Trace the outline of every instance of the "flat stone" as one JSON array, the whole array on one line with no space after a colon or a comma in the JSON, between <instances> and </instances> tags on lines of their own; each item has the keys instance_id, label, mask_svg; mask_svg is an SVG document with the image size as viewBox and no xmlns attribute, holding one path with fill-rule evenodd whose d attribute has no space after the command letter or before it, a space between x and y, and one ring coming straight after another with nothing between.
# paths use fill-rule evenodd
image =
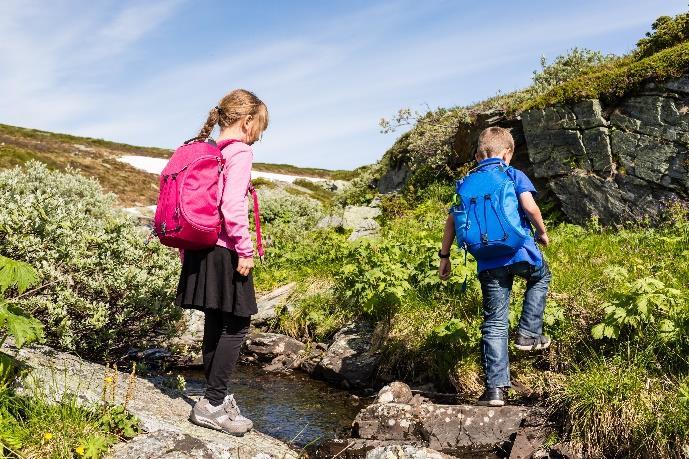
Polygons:
<instances>
[{"instance_id":1,"label":"flat stone","mask_svg":"<svg viewBox=\"0 0 689 459\"><path fill-rule=\"evenodd\" d=\"M393 403L375 403L362 410L357 416L353 424L353 430L360 438L372 440L385 440L425 442L427 447L446 454L461 455L469 452L490 454L499 448L511 443L512 436L519 430L521 423L528 411L525 407L507 406L498 408L466 405L440 405L425 403L417 406Z\"/></svg>"},{"instance_id":2,"label":"flat stone","mask_svg":"<svg viewBox=\"0 0 689 459\"><path fill-rule=\"evenodd\" d=\"M365 459L447 459L452 457L429 448L410 445L389 445L387 446L379 446L374 448L366 453Z\"/></svg>"}]
</instances>

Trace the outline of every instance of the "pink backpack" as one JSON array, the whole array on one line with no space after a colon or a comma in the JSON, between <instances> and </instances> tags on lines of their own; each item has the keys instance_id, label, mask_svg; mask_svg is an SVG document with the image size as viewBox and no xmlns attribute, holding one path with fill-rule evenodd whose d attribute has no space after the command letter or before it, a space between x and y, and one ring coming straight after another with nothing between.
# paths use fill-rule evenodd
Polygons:
<instances>
[{"instance_id":1,"label":"pink backpack","mask_svg":"<svg viewBox=\"0 0 689 459\"><path fill-rule=\"evenodd\" d=\"M219 182L225 163L221 149L235 141L229 140L217 144L200 141L186 142L175 151L160 176L159 198L154 219L154 231L163 245L180 249L197 250L212 247L217 243L222 223L222 217L220 210ZM258 252L262 258L263 252L257 196L255 191L251 185L250 191L254 200L254 214L256 227Z\"/></svg>"}]
</instances>

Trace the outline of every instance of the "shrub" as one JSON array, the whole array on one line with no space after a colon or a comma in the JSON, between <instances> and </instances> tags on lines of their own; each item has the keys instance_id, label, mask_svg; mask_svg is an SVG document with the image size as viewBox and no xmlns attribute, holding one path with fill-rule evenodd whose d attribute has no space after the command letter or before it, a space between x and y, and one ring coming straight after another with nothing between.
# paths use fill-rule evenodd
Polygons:
<instances>
[{"instance_id":1,"label":"shrub","mask_svg":"<svg viewBox=\"0 0 689 459\"><path fill-rule=\"evenodd\" d=\"M652 32L647 32L645 38L640 39L637 43L637 48L635 52L639 57L646 57L659 51L676 45L689 39L689 13L684 13L674 17L664 16L659 17L652 25Z\"/></svg>"},{"instance_id":2,"label":"shrub","mask_svg":"<svg viewBox=\"0 0 689 459\"><path fill-rule=\"evenodd\" d=\"M580 49L575 47L566 54L558 56L554 59L552 63L548 64L545 57L541 57L541 70L534 71L533 84L530 89L534 96L542 94L549 90L553 87L571 80L600 65L613 61L616 58L612 55L605 56L600 52L587 49Z\"/></svg>"},{"instance_id":3,"label":"shrub","mask_svg":"<svg viewBox=\"0 0 689 459\"><path fill-rule=\"evenodd\" d=\"M37 268L40 285L29 294L16 300L18 305L31 312L44 323L49 344L95 358L111 354L117 355L131 345L143 346L153 343L171 329L180 312L172 305L179 269L179 259L174 253L156 242L146 243L146 230L139 227L132 219L113 207L115 200L114 195L104 193L97 182L70 171L66 173L48 170L43 164L33 162L22 168L0 172L0 253L26 262Z\"/></svg>"},{"instance_id":4,"label":"shrub","mask_svg":"<svg viewBox=\"0 0 689 459\"><path fill-rule=\"evenodd\" d=\"M322 215L322 206L317 200L304 196L297 196L280 189L260 189L259 193L261 208L261 216L264 223L279 223L288 224L296 228L306 229L314 227Z\"/></svg>"}]
</instances>

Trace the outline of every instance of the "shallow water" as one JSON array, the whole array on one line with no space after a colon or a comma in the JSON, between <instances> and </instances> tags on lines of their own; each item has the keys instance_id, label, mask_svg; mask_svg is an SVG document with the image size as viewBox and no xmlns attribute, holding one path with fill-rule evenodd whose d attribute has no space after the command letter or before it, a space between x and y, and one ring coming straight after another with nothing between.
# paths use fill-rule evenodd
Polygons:
<instances>
[{"instance_id":1,"label":"shallow water","mask_svg":"<svg viewBox=\"0 0 689 459\"><path fill-rule=\"evenodd\" d=\"M363 408L348 392L333 388L320 381L314 380L302 373L296 372L286 375L266 372L259 368L248 365L241 365L236 369L231 382L230 392L234 393L242 413L253 421L256 429L261 432L301 447L306 445L315 444L327 439L345 435L358 411ZM181 371L187 382L185 394L192 396L203 395L204 379L203 370Z\"/></svg>"}]
</instances>

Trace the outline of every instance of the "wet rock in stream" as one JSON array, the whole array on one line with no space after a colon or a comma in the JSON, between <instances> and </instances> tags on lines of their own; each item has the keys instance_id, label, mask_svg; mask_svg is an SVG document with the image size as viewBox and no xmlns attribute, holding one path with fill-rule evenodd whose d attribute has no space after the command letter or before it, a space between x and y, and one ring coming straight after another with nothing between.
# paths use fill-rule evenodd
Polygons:
<instances>
[{"instance_id":1,"label":"wet rock in stream","mask_svg":"<svg viewBox=\"0 0 689 459\"><path fill-rule=\"evenodd\" d=\"M380 361L381 356L379 352L373 349L372 343L374 332L374 325L364 322L348 324L334 336L333 341L314 370L314 375L327 381L348 388L364 388L369 386Z\"/></svg>"},{"instance_id":2,"label":"wet rock in stream","mask_svg":"<svg viewBox=\"0 0 689 459\"><path fill-rule=\"evenodd\" d=\"M344 458L443 458L451 457L468 458L493 458L500 457L511 448L515 437L524 439L522 451L531 454L542 445L535 440L531 430L527 432L524 427L538 429L537 421L524 423L531 410L521 406L486 407L482 406L436 404L412 392L405 383L395 382L381 389L376 401L359 412L353 423L352 438L328 442L319 449L319 457L325 457L339 447Z\"/></svg>"}]
</instances>

